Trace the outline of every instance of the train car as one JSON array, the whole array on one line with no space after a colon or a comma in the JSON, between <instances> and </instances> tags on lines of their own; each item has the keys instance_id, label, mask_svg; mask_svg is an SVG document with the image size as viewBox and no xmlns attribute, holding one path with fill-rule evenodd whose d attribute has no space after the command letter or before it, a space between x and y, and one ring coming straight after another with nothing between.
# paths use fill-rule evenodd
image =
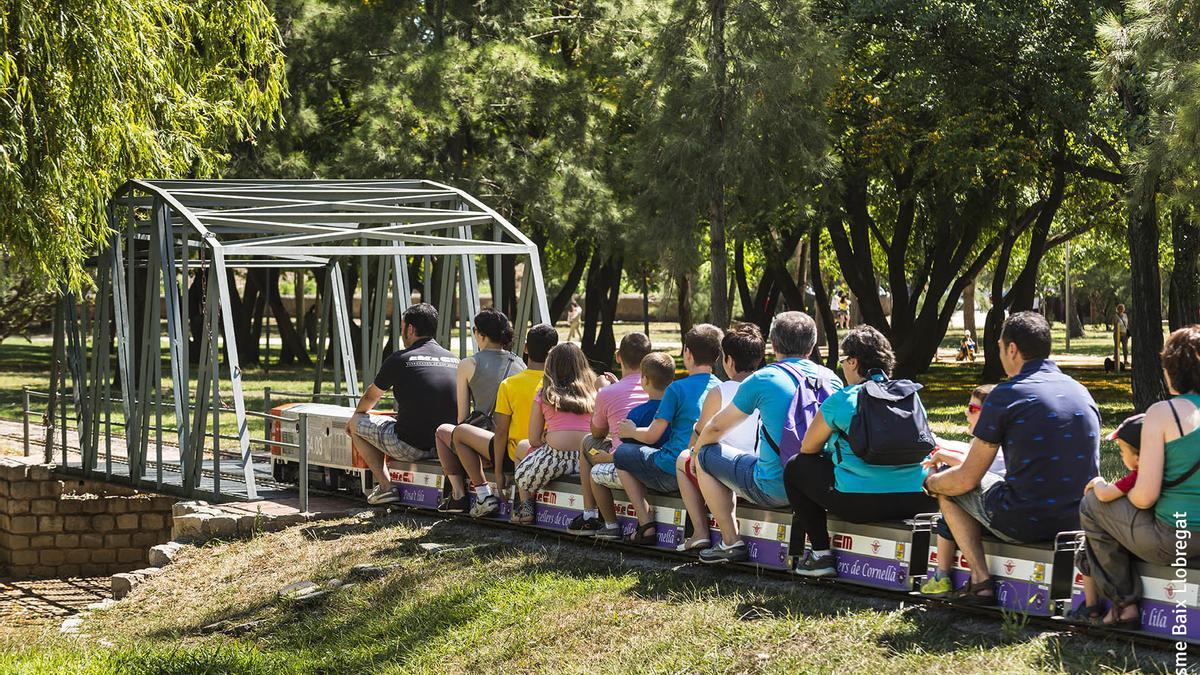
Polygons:
<instances>
[{"instance_id":1,"label":"train car","mask_svg":"<svg viewBox=\"0 0 1200 675\"><path fill-rule=\"evenodd\" d=\"M748 563L769 568L785 570L789 569L791 527L792 515L789 511L765 508L746 502L741 502L736 510L739 531L747 547ZM711 540L714 546L722 541L718 523L710 514L708 517Z\"/></svg>"},{"instance_id":2,"label":"train car","mask_svg":"<svg viewBox=\"0 0 1200 675\"><path fill-rule=\"evenodd\" d=\"M315 473L318 482L328 488L367 492L370 486L369 472L365 462L354 450L344 429L347 422L353 414L353 408L328 404L303 402L282 404L272 408L269 414L297 421L301 413L307 414L308 423L306 440L310 476ZM299 467L299 453L298 448L272 445L271 460L274 478L282 482L297 482ZM298 423L271 420L270 435L272 440L293 444L298 443ZM394 416L392 412L372 411L371 415Z\"/></svg>"},{"instance_id":3,"label":"train car","mask_svg":"<svg viewBox=\"0 0 1200 675\"><path fill-rule=\"evenodd\" d=\"M584 504L581 485L577 476L567 476L553 481L535 493L537 505L534 525L541 528L564 532L571 521L583 512ZM656 547L673 550L683 539L686 517L684 505L678 497L650 494L651 509L656 525ZM613 490L614 506L624 535L633 534L638 522L636 513L626 494L620 490Z\"/></svg>"},{"instance_id":4,"label":"train car","mask_svg":"<svg viewBox=\"0 0 1200 675\"><path fill-rule=\"evenodd\" d=\"M1184 567L1162 567L1139 561L1135 566L1142 583L1142 596L1140 600L1141 624L1139 632L1149 635L1200 644L1200 570ZM1063 611L1076 608L1084 603L1082 574L1077 567L1073 567L1072 590L1069 601L1064 603ZM1070 536L1076 548L1083 545L1082 531L1059 535ZM1109 603L1103 602L1106 611Z\"/></svg>"},{"instance_id":5,"label":"train car","mask_svg":"<svg viewBox=\"0 0 1200 675\"><path fill-rule=\"evenodd\" d=\"M1069 597L1073 550L1073 545L1061 538L1053 544L1039 545L1006 543L985 535L983 545L989 573L994 581L998 605L1003 609L1048 617L1056 614L1058 602ZM970 568L961 551L956 551L950 577L955 588L964 587L970 580ZM937 566L937 546L930 545L927 556L928 569ZM931 530L937 519L936 515L929 521Z\"/></svg>"},{"instance_id":6,"label":"train car","mask_svg":"<svg viewBox=\"0 0 1200 675\"><path fill-rule=\"evenodd\" d=\"M916 519L890 524L855 524L828 517L832 547L837 557L837 579L851 583L897 591L911 591L914 585L914 579L926 575L931 526L929 521Z\"/></svg>"}]
</instances>

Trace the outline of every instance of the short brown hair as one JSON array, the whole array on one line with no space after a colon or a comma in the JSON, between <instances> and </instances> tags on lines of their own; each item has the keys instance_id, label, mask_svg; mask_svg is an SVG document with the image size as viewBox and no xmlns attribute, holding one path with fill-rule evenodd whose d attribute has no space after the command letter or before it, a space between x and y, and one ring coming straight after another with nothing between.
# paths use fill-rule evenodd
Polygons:
<instances>
[{"instance_id":1,"label":"short brown hair","mask_svg":"<svg viewBox=\"0 0 1200 675\"><path fill-rule=\"evenodd\" d=\"M1170 381L1170 385L1179 393L1191 393L1200 392L1200 325L1191 325L1176 330L1168 336L1161 355L1162 365Z\"/></svg>"},{"instance_id":2,"label":"short brown hair","mask_svg":"<svg viewBox=\"0 0 1200 675\"><path fill-rule=\"evenodd\" d=\"M725 355L733 359L735 372L745 372L757 370L761 366L765 353L765 342L758 326L752 323L735 322L726 333L722 341L722 349Z\"/></svg>"},{"instance_id":3,"label":"short brown hair","mask_svg":"<svg viewBox=\"0 0 1200 675\"><path fill-rule=\"evenodd\" d=\"M695 364L699 366L716 365L722 358L721 344L723 337L723 331L715 325L705 323L695 325L685 334L683 342L684 348L691 352Z\"/></svg>"},{"instance_id":4,"label":"short brown hair","mask_svg":"<svg viewBox=\"0 0 1200 675\"><path fill-rule=\"evenodd\" d=\"M664 390L674 381L675 373L675 364L674 359L664 352L651 352L644 357L640 364L640 371L643 378L657 389Z\"/></svg>"},{"instance_id":5,"label":"short brown hair","mask_svg":"<svg viewBox=\"0 0 1200 675\"><path fill-rule=\"evenodd\" d=\"M973 399L977 399L981 402L985 402L988 396L994 388L995 384L984 384L975 388L972 392L971 396Z\"/></svg>"},{"instance_id":6,"label":"short brown hair","mask_svg":"<svg viewBox=\"0 0 1200 675\"><path fill-rule=\"evenodd\" d=\"M890 377L895 364L895 356L889 341L879 330L867 324L863 324L852 329L843 337L841 344L841 351L845 358L854 358L858 360L857 368L859 375L864 378L868 378L873 370L881 370L885 376Z\"/></svg>"},{"instance_id":7,"label":"short brown hair","mask_svg":"<svg viewBox=\"0 0 1200 675\"><path fill-rule=\"evenodd\" d=\"M640 365L645 356L652 351L651 341L647 335L639 332L634 332L626 335L622 338L618 351L618 356L623 365L630 368Z\"/></svg>"}]
</instances>

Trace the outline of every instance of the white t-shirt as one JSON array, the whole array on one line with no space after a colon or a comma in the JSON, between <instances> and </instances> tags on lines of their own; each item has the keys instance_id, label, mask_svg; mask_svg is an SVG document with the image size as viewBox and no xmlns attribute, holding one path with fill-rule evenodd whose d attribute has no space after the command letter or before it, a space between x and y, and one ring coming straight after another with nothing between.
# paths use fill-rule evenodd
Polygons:
<instances>
[{"instance_id":1,"label":"white t-shirt","mask_svg":"<svg viewBox=\"0 0 1200 675\"><path fill-rule=\"evenodd\" d=\"M755 453L759 422L759 413L755 411L741 423L726 433L721 442L722 444ZM728 380L720 383L718 389L721 396L721 407L723 408L731 404L735 394L742 382Z\"/></svg>"}]
</instances>

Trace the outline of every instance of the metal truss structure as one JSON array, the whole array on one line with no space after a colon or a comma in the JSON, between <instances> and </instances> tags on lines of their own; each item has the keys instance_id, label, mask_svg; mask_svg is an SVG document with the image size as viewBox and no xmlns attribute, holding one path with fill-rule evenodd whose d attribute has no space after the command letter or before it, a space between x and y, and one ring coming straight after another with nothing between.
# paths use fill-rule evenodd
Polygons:
<instances>
[{"instance_id":1,"label":"metal truss structure","mask_svg":"<svg viewBox=\"0 0 1200 675\"><path fill-rule=\"evenodd\" d=\"M221 439L236 441L240 498L257 498L247 417L229 288L238 278L231 270L263 267L323 271L325 281L317 316L318 344L313 393L321 394L327 349L332 350L333 389L356 397L381 364L386 343L400 344L400 317L411 301L410 270L421 270L425 299L440 309L437 339L447 348L456 331L460 355L466 355L471 337L469 320L480 308L478 265L491 265L492 297L504 298L502 265L506 256L524 264L514 321L518 354L530 324L550 321L537 247L503 217L460 189L425 180L136 180L126 183L111 199L108 210L113 233L107 248L94 258L96 291L92 313L80 297L64 295L58 307L46 453L52 456L55 398L71 397L82 461L68 462L65 440L67 400L58 405L63 427L63 468L189 495L197 492L205 462L211 460L213 495L220 495ZM351 329L354 289L346 289L342 266L358 264L362 290L359 304L361 372L356 366ZM198 359L190 353L189 286L198 279L204 289ZM179 483L163 477L164 434L179 447ZM114 455L111 426L125 426L126 451ZM237 434L221 436L219 413L235 414ZM151 437L156 451L157 476L146 475ZM160 345L166 338L169 358L163 360ZM164 426L164 412L175 420ZM114 422L115 409L124 421Z\"/></svg>"}]
</instances>

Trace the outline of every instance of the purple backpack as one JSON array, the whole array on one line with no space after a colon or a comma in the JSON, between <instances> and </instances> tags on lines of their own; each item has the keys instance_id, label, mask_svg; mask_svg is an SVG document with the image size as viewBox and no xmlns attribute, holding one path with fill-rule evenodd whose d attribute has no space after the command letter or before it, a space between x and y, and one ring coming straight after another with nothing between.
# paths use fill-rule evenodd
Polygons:
<instances>
[{"instance_id":1,"label":"purple backpack","mask_svg":"<svg viewBox=\"0 0 1200 675\"><path fill-rule=\"evenodd\" d=\"M834 392L826 380L805 374L796 364L787 362L778 362L770 365L783 369L797 384L797 389L789 405L782 432L782 438L777 443L763 426L763 437L779 457L780 465L784 465L793 457L799 454L803 437L823 402Z\"/></svg>"}]
</instances>

